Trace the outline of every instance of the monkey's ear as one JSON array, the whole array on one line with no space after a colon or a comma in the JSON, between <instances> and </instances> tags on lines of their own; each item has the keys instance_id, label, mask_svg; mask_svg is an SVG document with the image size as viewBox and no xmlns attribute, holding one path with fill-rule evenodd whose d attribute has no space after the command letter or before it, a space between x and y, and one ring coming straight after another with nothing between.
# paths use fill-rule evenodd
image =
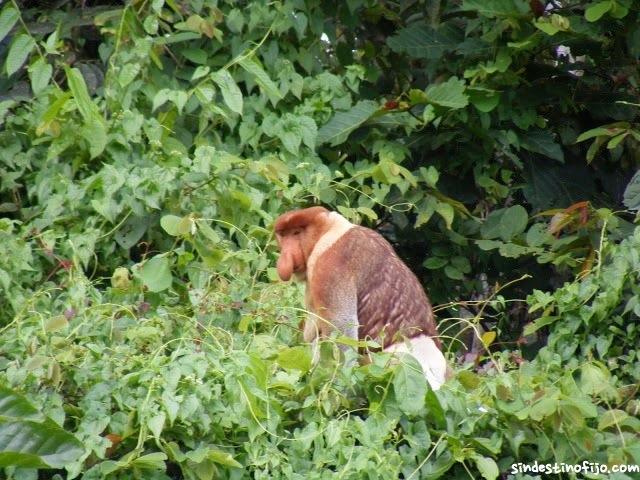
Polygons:
<instances>
[{"instance_id":1,"label":"monkey's ear","mask_svg":"<svg viewBox=\"0 0 640 480\"><path fill-rule=\"evenodd\" d=\"M279 277L284 281L288 281L291 277L293 273L294 265L293 259L293 255L285 251L286 252L282 252L278 259L277 264L277 269Z\"/></svg>"}]
</instances>

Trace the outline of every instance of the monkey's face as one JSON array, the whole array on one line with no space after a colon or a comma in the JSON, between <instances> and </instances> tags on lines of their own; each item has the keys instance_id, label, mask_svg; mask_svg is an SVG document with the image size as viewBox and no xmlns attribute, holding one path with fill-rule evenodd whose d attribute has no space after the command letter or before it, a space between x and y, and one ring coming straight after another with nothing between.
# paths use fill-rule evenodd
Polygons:
<instances>
[{"instance_id":1,"label":"monkey's face","mask_svg":"<svg viewBox=\"0 0 640 480\"><path fill-rule=\"evenodd\" d=\"M276 235L281 252L277 262L277 270L280 278L284 281L289 280L294 273L297 279L304 279L304 274L306 270L306 258L303 251L302 238L304 234L304 229L300 227L295 229L278 232Z\"/></svg>"},{"instance_id":2,"label":"monkey's face","mask_svg":"<svg viewBox=\"0 0 640 480\"><path fill-rule=\"evenodd\" d=\"M325 221L328 214L327 210L322 207L313 207L311 208L289 212L278 218L275 223L275 232L281 253L277 263L277 270L280 277L283 281L288 281L293 274L299 280L306 280L307 261L317 242L326 229Z\"/></svg>"}]
</instances>

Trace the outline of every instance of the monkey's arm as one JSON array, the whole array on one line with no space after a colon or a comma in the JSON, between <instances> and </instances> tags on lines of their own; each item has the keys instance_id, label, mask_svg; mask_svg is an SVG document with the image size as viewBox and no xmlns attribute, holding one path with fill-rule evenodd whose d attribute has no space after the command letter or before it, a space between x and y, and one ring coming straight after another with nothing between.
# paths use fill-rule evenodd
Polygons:
<instances>
[{"instance_id":1,"label":"monkey's arm","mask_svg":"<svg viewBox=\"0 0 640 480\"><path fill-rule=\"evenodd\" d=\"M352 278L343 275L338 269L332 268L331 258L328 258L324 268L316 270L313 280L307 285L307 305L311 313L305 325L305 340L318 336L327 338L334 331L349 338L358 340L358 320L357 297L356 285Z\"/></svg>"}]
</instances>

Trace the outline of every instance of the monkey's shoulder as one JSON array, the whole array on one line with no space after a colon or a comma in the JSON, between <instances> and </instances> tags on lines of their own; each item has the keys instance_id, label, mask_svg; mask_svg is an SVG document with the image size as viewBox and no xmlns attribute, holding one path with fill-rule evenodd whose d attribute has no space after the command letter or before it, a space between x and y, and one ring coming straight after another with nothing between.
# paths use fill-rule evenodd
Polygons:
<instances>
[{"instance_id":1,"label":"monkey's shoulder","mask_svg":"<svg viewBox=\"0 0 640 480\"><path fill-rule=\"evenodd\" d=\"M360 251L373 252L386 255L390 254L395 255L395 252L389 242L379 233L369 228L356 225L348 230L340 239L344 246L352 247Z\"/></svg>"}]
</instances>

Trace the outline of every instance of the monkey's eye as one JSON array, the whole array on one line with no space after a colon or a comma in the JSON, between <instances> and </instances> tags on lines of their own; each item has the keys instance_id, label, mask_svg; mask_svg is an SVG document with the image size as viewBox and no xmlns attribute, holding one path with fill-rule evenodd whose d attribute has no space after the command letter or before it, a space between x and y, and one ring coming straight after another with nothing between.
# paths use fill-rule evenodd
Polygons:
<instances>
[{"instance_id":1,"label":"monkey's eye","mask_svg":"<svg viewBox=\"0 0 640 480\"><path fill-rule=\"evenodd\" d=\"M302 229L296 229L292 231L292 235L300 235L302 233Z\"/></svg>"}]
</instances>

